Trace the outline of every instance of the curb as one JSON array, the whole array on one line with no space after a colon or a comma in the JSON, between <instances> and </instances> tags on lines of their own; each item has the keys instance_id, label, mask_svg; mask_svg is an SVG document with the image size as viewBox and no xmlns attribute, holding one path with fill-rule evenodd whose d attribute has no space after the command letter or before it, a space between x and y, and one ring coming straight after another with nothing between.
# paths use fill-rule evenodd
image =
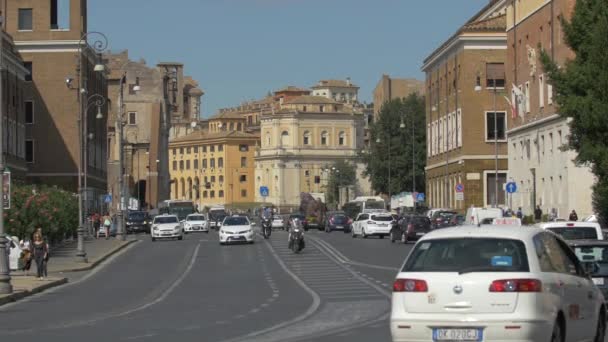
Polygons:
<instances>
[{"instance_id":1,"label":"curb","mask_svg":"<svg viewBox=\"0 0 608 342\"><path fill-rule=\"evenodd\" d=\"M68 278L63 278L56 280L34 288L30 290L15 292L5 297L0 298L0 306L13 302L17 301L24 298L44 291L51 288L65 284L68 282Z\"/></svg>"},{"instance_id":2,"label":"curb","mask_svg":"<svg viewBox=\"0 0 608 342\"><path fill-rule=\"evenodd\" d=\"M106 260L113 255L134 243L140 240L127 240L126 243L112 250L111 251L95 261L95 262L88 264L85 266L68 269L57 270L53 271L54 274L61 273L75 272L91 270Z\"/></svg>"}]
</instances>

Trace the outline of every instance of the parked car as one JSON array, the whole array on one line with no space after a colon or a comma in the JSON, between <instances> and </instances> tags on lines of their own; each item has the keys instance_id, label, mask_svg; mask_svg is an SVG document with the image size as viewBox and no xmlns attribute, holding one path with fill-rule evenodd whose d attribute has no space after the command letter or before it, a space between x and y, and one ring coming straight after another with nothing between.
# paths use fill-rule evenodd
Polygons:
<instances>
[{"instance_id":1,"label":"parked car","mask_svg":"<svg viewBox=\"0 0 608 342\"><path fill-rule=\"evenodd\" d=\"M590 276L595 285L602 291L605 301L608 300L608 241L592 240L576 240L572 241L568 241L568 243L581 263L584 265L585 269L590 270Z\"/></svg>"},{"instance_id":2,"label":"parked car","mask_svg":"<svg viewBox=\"0 0 608 342\"><path fill-rule=\"evenodd\" d=\"M400 241L405 244L411 241L417 240L432 230L430 219L424 215L406 215L399 219L395 225L394 224L390 232L390 238L391 242Z\"/></svg>"},{"instance_id":3,"label":"parked car","mask_svg":"<svg viewBox=\"0 0 608 342\"><path fill-rule=\"evenodd\" d=\"M186 234L190 232L204 232L209 233L208 223L204 214L189 214L186 218L182 223L184 233Z\"/></svg>"},{"instance_id":4,"label":"parked car","mask_svg":"<svg viewBox=\"0 0 608 342\"><path fill-rule=\"evenodd\" d=\"M345 233L349 233L351 229L352 221L344 212L331 212L326 215L325 221L323 225L326 232L330 232L336 230L341 230Z\"/></svg>"},{"instance_id":5,"label":"parked car","mask_svg":"<svg viewBox=\"0 0 608 342\"><path fill-rule=\"evenodd\" d=\"M128 211L127 218L125 223L126 229L128 234L133 233L140 233L138 232L149 233L150 231L150 219L146 211Z\"/></svg>"},{"instance_id":6,"label":"parked car","mask_svg":"<svg viewBox=\"0 0 608 342\"><path fill-rule=\"evenodd\" d=\"M465 220L466 220L465 216L461 214L456 214L451 217L450 222L449 221L450 226L459 226L465 224Z\"/></svg>"},{"instance_id":7,"label":"parked car","mask_svg":"<svg viewBox=\"0 0 608 342\"><path fill-rule=\"evenodd\" d=\"M594 222L550 222L548 223L542 223L538 225L541 229L548 230L559 235L566 240L604 240L603 232L599 224Z\"/></svg>"},{"instance_id":8,"label":"parked car","mask_svg":"<svg viewBox=\"0 0 608 342\"><path fill-rule=\"evenodd\" d=\"M303 226L306 232L308 230L307 225L307 221L305 215L297 213L293 213L295 214L290 214L285 225L285 228L288 232L291 228L291 223L294 218L295 218L299 219Z\"/></svg>"},{"instance_id":9,"label":"parked car","mask_svg":"<svg viewBox=\"0 0 608 342\"><path fill-rule=\"evenodd\" d=\"M494 218L503 218L503 212L501 208L490 208L472 207L467 209L467 214L466 212L465 220L466 224L476 225L481 224L490 224Z\"/></svg>"},{"instance_id":10,"label":"parked car","mask_svg":"<svg viewBox=\"0 0 608 342\"><path fill-rule=\"evenodd\" d=\"M384 236L388 236L394 222L393 216L387 212L380 212L376 213L360 213L353 224L351 233L353 238L359 235L366 239L369 236L377 236L380 238L384 238Z\"/></svg>"},{"instance_id":11,"label":"parked car","mask_svg":"<svg viewBox=\"0 0 608 342\"><path fill-rule=\"evenodd\" d=\"M312 216L307 216L305 222L306 222L305 227L307 229L315 228L319 230L323 230L324 227L323 226L318 217L314 216L310 215Z\"/></svg>"},{"instance_id":12,"label":"parked car","mask_svg":"<svg viewBox=\"0 0 608 342\"><path fill-rule=\"evenodd\" d=\"M449 210L443 210L439 211L436 211L432 216L430 219L432 225L432 229L437 229L449 227L451 226L451 220L453 216L457 215L457 212Z\"/></svg>"},{"instance_id":13,"label":"parked car","mask_svg":"<svg viewBox=\"0 0 608 342\"><path fill-rule=\"evenodd\" d=\"M156 216L152 224L151 235L151 239L153 242L159 239L172 239L176 238L179 240L183 240L183 230L179 220L176 215L169 215L165 214Z\"/></svg>"},{"instance_id":14,"label":"parked car","mask_svg":"<svg viewBox=\"0 0 608 342\"><path fill-rule=\"evenodd\" d=\"M521 228L517 226L468 226L435 230L420 239L406 259L393 284L392 304L390 326L393 341L519 341L523 342L552 341L603 341L606 327L606 309L603 296L566 242L558 236L537 228Z\"/></svg>"}]
</instances>

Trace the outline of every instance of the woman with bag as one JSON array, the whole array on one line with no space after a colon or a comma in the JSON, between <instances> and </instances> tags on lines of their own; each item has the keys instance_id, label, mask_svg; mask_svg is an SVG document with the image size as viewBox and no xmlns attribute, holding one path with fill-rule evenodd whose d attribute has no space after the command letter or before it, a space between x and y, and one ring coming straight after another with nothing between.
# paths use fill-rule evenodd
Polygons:
<instances>
[{"instance_id":1,"label":"woman with bag","mask_svg":"<svg viewBox=\"0 0 608 342\"><path fill-rule=\"evenodd\" d=\"M101 231L101 229L104 229L105 239L108 240L109 238L110 233L110 229L112 222L110 217L108 213L105 214L102 219L103 221L103 227L100 227L100 230L98 231L97 238L99 238L99 231Z\"/></svg>"},{"instance_id":2,"label":"woman with bag","mask_svg":"<svg viewBox=\"0 0 608 342\"><path fill-rule=\"evenodd\" d=\"M27 241L21 240L20 245L22 252L20 258L20 269L24 272L25 276L27 276L31 267L32 261L31 247L30 249L31 244L29 240Z\"/></svg>"},{"instance_id":3,"label":"woman with bag","mask_svg":"<svg viewBox=\"0 0 608 342\"><path fill-rule=\"evenodd\" d=\"M46 273L46 262L48 255L48 246L46 242L42 239L42 235L39 233L34 233L34 241L32 245L33 252L34 256L34 260L36 261L37 271L37 278L42 280Z\"/></svg>"}]
</instances>

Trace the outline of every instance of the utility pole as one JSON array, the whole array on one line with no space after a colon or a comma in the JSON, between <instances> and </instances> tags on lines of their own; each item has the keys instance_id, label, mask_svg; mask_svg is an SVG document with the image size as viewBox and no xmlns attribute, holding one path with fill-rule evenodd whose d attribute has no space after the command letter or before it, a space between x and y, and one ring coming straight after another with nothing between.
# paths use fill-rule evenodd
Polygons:
<instances>
[{"instance_id":1,"label":"utility pole","mask_svg":"<svg viewBox=\"0 0 608 342\"><path fill-rule=\"evenodd\" d=\"M124 169L125 169L124 164L123 127L124 85L126 82L126 73L120 78L120 85L118 107L116 117L117 141L119 148L118 168L119 178L119 207L117 211L117 238L122 241L126 240L126 235L124 229L124 209L126 205L126 194L124 183L125 174Z\"/></svg>"},{"instance_id":2,"label":"utility pole","mask_svg":"<svg viewBox=\"0 0 608 342\"><path fill-rule=\"evenodd\" d=\"M4 22L2 12L0 12L0 176L2 180L0 186L0 270L0 294L9 294L13 292L13 288L11 282L10 270L7 250L8 246L8 240L5 235L4 226L4 218L3 214L4 204L4 157L3 146L4 136L3 132L4 118L3 91L4 64L3 61L4 29Z\"/></svg>"}]
</instances>

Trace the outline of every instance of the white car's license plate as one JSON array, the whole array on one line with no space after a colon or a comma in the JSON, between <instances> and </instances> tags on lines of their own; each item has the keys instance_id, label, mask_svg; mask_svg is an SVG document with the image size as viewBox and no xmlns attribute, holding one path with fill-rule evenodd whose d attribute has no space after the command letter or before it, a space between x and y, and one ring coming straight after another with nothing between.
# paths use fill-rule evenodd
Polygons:
<instances>
[{"instance_id":1,"label":"white car's license plate","mask_svg":"<svg viewBox=\"0 0 608 342\"><path fill-rule=\"evenodd\" d=\"M482 341L482 330L474 328L437 328L433 330L433 341Z\"/></svg>"},{"instance_id":2,"label":"white car's license plate","mask_svg":"<svg viewBox=\"0 0 608 342\"><path fill-rule=\"evenodd\" d=\"M596 285L603 285L605 284L604 279L605 278L592 278L593 283Z\"/></svg>"}]
</instances>

